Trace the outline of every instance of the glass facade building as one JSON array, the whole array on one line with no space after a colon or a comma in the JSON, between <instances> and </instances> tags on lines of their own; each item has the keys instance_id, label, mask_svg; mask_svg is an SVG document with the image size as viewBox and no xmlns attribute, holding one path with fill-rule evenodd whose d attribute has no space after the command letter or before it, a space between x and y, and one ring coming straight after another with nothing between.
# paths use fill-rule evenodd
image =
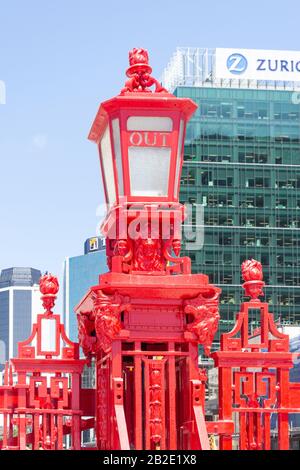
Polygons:
<instances>
[{"instance_id":1,"label":"glass facade building","mask_svg":"<svg viewBox=\"0 0 300 470\"><path fill-rule=\"evenodd\" d=\"M1 270L0 279L0 371L3 370L5 361L17 355L18 347L18 343L25 340L31 335L32 325L36 320L37 314L43 311L39 286L39 280L41 276L41 272L37 269L22 267L13 267Z\"/></svg>"},{"instance_id":2,"label":"glass facade building","mask_svg":"<svg viewBox=\"0 0 300 470\"><path fill-rule=\"evenodd\" d=\"M78 342L78 335L77 320L74 311L75 307L87 292L90 287L98 284L99 275L107 270L106 261L106 252L103 240L99 237L94 237L86 240L84 246L84 254L82 255L66 258L64 265L64 320L68 336L73 341Z\"/></svg>"},{"instance_id":3,"label":"glass facade building","mask_svg":"<svg viewBox=\"0 0 300 470\"><path fill-rule=\"evenodd\" d=\"M64 308L64 321L68 337L74 342L78 342L78 332L77 319L74 310L76 306L92 286L97 285L99 281L99 275L107 271L106 260L106 251L104 241L101 237L93 237L87 239L84 244L84 254L66 258L64 262L64 279L63 284L64 298L63 302ZM95 363L92 359L91 365L84 367L83 373L81 379L81 388L95 388L96 383L95 374ZM94 429L82 431L82 440L84 447L94 447L95 443L95 434ZM67 439L67 448L70 444Z\"/></svg>"},{"instance_id":4,"label":"glass facade building","mask_svg":"<svg viewBox=\"0 0 300 470\"><path fill-rule=\"evenodd\" d=\"M246 259L253 257L263 263L265 285L265 296L276 319L280 318L283 324L300 324L300 104L299 95L292 89L284 89L266 84L235 81L216 82L208 74L206 79L202 76L198 84L191 86L184 85L189 81L187 76L178 75L178 65L175 60L165 75L173 86L173 93L179 97L189 97L198 104L198 108L188 125L185 146L185 153L181 184L181 203L201 204L204 209L204 245L202 249L187 249L184 253L191 257L193 272L203 272L209 275L210 281L221 287L222 291L220 311L221 319L219 334L231 329L243 295L240 265ZM163 81L164 87L169 83Z\"/></svg>"}]
</instances>

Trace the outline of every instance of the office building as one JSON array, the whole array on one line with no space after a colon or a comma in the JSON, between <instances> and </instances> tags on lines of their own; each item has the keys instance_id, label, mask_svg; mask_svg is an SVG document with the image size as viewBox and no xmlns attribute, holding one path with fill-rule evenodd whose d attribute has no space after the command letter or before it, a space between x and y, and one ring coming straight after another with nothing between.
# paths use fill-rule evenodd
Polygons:
<instances>
[{"instance_id":1,"label":"office building","mask_svg":"<svg viewBox=\"0 0 300 470\"><path fill-rule=\"evenodd\" d=\"M193 272L203 272L209 275L210 281L222 288L220 332L229 330L233 326L235 314L242 298L240 266L245 259L252 257L262 262L264 270L265 296L276 319L280 318L282 324L299 324L300 320L300 103L300 52L220 49L178 48L164 72L162 78L162 84L178 97L190 97L199 105L198 109L188 125L181 185L181 202L204 206L204 248L193 250L190 243L186 253L192 258ZM194 229L198 223L193 219Z\"/></svg>"},{"instance_id":2,"label":"office building","mask_svg":"<svg viewBox=\"0 0 300 470\"><path fill-rule=\"evenodd\" d=\"M75 307L87 292L90 287L98 284L99 280L99 275L107 271L106 260L106 251L104 241L101 237L93 237L87 239L84 244L84 254L66 258L64 264L64 319L67 335L73 342L78 342L78 336L77 319L74 310ZM83 373L81 381L82 388L95 388L95 363L93 360L90 367L85 367ZM95 437L94 430L87 430L82 433L83 442L85 447L90 447L94 445L95 441Z\"/></svg>"},{"instance_id":3,"label":"office building","mask_svg":"<svg viewBox=\"0 0 300 470\"><path fill-rule=\"evenodd\" d=\"M99 275L107 270L106 261L106 252L103 239L99 237L93 237L86 240L84 246L84 254L77 256L65 258L64 267L64 320L67 334L71 340L77 342L78 338L77 320L74 312L74 308L84 296L90 287L98 284Z\"/></svg>"},{"instance_id":4,"label":"office building","mask_svg":"<svg viewBox=\"0 0 300 470\"><path fill-rule=\"evenodd\" d=\"M4 362L17 355L18 342L27 339L31 333L32 325L36 319L36 315L43 312L42 304L40 299L41 295L39 289L39 280L42 274L39 270L28 267L13 267L2 270L0 276L0 353L1 359L0 370L3 370Z\"/></svg>"}]
</instances>

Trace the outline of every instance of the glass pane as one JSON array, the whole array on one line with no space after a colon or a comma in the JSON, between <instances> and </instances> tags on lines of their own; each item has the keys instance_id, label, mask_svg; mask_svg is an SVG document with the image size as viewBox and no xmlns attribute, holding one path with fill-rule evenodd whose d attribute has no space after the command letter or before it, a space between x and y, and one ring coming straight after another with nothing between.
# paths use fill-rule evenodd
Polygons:
<instances>
[{"instance_id":1,"label":"glass pane","mask_svg":"<svg viewBox=\"0 0 300 470\"><path fill-rule=\"evenodd\" d=\"M129 147L128 151L131 188L131 196L149 196L153 197L168 196L168 191L169 175L170 165L171 149L159 147L154 148L144 147Z\"/></svg>"},{"instance_id":2,"label":"glass pane","mask_svg":"<svg viewBox=\"0 0 300 470\"><path fill-rule=\"evenodd\" d=\"M177 198L178 196L178 192L179 174L181 166L181 157L183 142L183 138L184 122L182 119L180 122L179 136L178 141L177 157L176 168L175 182L174 189L174 197Z\"/></svg>"},{"instance_id":3,"label":"glass pane","mask_svg":"<svg viewBox=\"0 0 300 470\"><path fill-rule=\"evenodd\" d=\"M111 143L109 131L109 127L107 126L102 138L100 145L101 151L102 161L104 173L104 177L106 184L107 194L109 203L112 204L115 202L116 198L115 185L114 180L113 161L112 156Z\"/></svg>"},{"instance_id":4,"label":"glass pane","mask_svg":"<svg viewBox=\"0 0 300 470\"><path fill-rule=\"evenodd\" d=\"M133 116L128 118L127 123L127 130L154 131L164 131L168 132L173 130L173 123L171 118L167 117L155 117Z\"/></svg>"},{"instance_id":5,"label":"glass pane","mask_svg":"<svg viewBox=\"0 0 300 470\"><path fill-rule=\"evenodd\" d=\"M44 352L48 352L46 351L52 352L56 350L56 320L54 319L42 319L41 322L41 350Z\"/></svg>"},{"instance_id":6,"label":"glass pane","mask_svg":"<svg viewBox=\"0 0 300 470\"><path fill-rule=\"evenodd\" d=\"M119 193L122 197L124 194L123 179L123 175L122 158L121 151L120 132L119 119L113 119L112 122L114 145L114 146L116 161L117 170L118 178L118 183Z\"/></svg>"}]
</instances>

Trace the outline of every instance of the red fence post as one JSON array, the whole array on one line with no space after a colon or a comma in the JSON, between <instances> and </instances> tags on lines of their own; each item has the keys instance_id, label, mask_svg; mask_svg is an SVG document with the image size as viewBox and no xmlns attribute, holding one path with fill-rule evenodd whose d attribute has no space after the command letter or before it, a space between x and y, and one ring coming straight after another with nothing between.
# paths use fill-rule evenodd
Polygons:
<instances>
[{"instance_id":1,"label":"red fence post","mask_svg":"<svg viewBox=\"0 0 300 470\"><path fill-rule=\"evenodd\" d=\"M245 282L243 286L247 296L251 297L250 301L243 303L235 325L231 332L223 334L221 338L221 350L213 354L215 364L219 369L219 416L221 421L232 420L234 414L239 416L239 442L240 450L267 450L271 448L271 414L276 415L278 419L278 448L282 450L289 449L289 424L288 419L289 413L300 413L300 393L297 400L295 394L290 392L289 372L293 365L293 356L289 351L289 340L288 336L278 331L273 319L273 315L268 312L268 304L259 300L263 293L262 289L264 285L261 264L253 259L244 262L242 266L242 273ZM252 335L249 331L249 310L256 311L260 326ZM220 437L220 449L231 449L232 443L232 435L224 433Z\"/></svg>"},{"instance_id":2,"label":"red fence post","mask_svg":"<svg viewBox=\"0 0 300 470\"><path fill-rule=\"evenodd\" d=\"M218 374L219 378L219 419L223 421L232 420L232 371L231 367L218 366L219 368ZM220 436L220 450L232 450L232 435L227 435L225 434Z\"/></svg>"},{"instance_id":3,"label":"red fence post","mask_svg":"<svg viewBox=\"0 0 300 470\"><path fill-rule=\"evenodd\" d=\"M289 415L287 411L285 414L284 410L289 408L289 368L282 368L277 371L278 388L279 386L278 395L278 407L281 412L278 415L278 450L289 450Z\"/></svg>"},{"instance_id":4,"label":"red fence post","mask_svg":"<svg viewBox=\"0 0 300 470\"><path fill-rule=\"evenodd\" d=\"M18 344L18 357L11 359L11 365L7 369L4 386L0 387L0 408L4 394L4 448L20 450L33 449L61 450L63 446L63 435L68 432L68 426L64 425L64 417L70 422L72 431L72 447L77 450L81 449L81 416L83 412L80 407L81 374L86 361L79 359L79 345L70 341L65 334L64 325L60 323L60 315L54 315L52 311L58 290L58 280L53 276L49 274L42 277L40 281L40 287L45 313L37 315L37 322L33 326L31 336ZM50 333L47 329L48 324L54 325L55 337L51 338ZM17 436L13 438L13 424L17 430ZM15 385L12 379L12 368L15 376ZM69 389L68 380L70 380L71 388Z\"/></svg>"}]
</instances>

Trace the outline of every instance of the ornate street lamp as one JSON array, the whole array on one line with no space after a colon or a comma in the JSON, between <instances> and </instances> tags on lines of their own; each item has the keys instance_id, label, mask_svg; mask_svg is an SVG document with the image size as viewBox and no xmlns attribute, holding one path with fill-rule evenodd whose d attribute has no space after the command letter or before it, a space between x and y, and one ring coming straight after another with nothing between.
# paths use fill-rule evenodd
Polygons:
<instances>
[{"instance_id":1,"label":"ornate street lamp","mask_svg":"<svg viewBox=\"0 0 300 470\"><path fill-rule=\"evenodd\" d=\"M109 272L100 276L99 285L92 287L76 308L78 320L80 344L87 357L95 355L97 366L97 448L114 449L146 449L205 448L209 446L203 413L205 386L205 374L198 371L198 343L203 345L205 353L209 355L213 338L218 326L218 301L220 290L209 283L208 275L191 274L190 258L180 256L181 224L185 217L184 207L179 203L179 191L186 124L197 107L191 99L177 98L166 91L151 75L147 51L135 48L129 55L130 66L127 72L128 80L118 96L101 104L88 138L98 145L108 213L101 229L105 235Z\"/></svg>"},{"instance_id":2,"label":"ornate street lamp","mask_svg":"<svg viewBox=\"0 0 300 470\"><path fill-rule=\"evenodd\" d=\"M209 283L208 275L192 274L190 258L179 258L180 242L178 228L186 215L178 199L184 137L186 124L196 106L191 100L174 98L151 75L147 51L135 48L130 54L129 79L119 96L101 105L90 134L90 139L96 142L99 148L108 212L102 227L106 240L109 272L100 276L98 285L92 286L76 308L80 346L88 360L79 359L79 346L69 340L57 314L52 313L59 287L57 278L48 273L41 277L40 284L44 313L39 313L29 338L19 343L17 357L5 364L4 385L0 387L0 419L4 422L0 450L34 449L63 450L64 435L71 434L72 449L80 450L82 431L95 427L97 449L193 450L213 448L213 435L219 435L219 450L231 450L238 431L240 450L266 450L271 448L271 415L276 413L278 422L278 449L289 449L289 414L300 413L300 384L290 381L290 371L295 364L295 353L289 352L289 336L279 331L267 303L260 300L264 287L262 264L254 259L245 260L242 265L243 289L250 300L242 303L234 328L221 336L220 350L211 354L211 347L219 322L218 306L220 289ZM218 369L219 421L205 421L206 371L198 366L199 344L203 347L204 354L211 357ZM93 356L96 363L96 390L80 388L80 379L84 366ZM249 320L254 311L259 318L260 328L250 335ZM195 455L191 454L185 463L195 463ZM233 420L234 415L238 416L238 429Z\"/></svg>"},{"instance_id":3,"label":"ornate street lamp","mask_svg":"<svg viewBox=\"0 0 300 470\"><path fill-rule=\"evenodd\" d=\"M90 132L89 139L95 142L99 148L101 166L107 204L111 205L120 203L125 197L128 202L155 202L159 201L178 202L179 192L179 179L181 171L183 156L183 146L186 124L197 107L191 99L178 99L169 93L150 75L152 70L148 63L148 55L146 51L141 49L135 49L129 54L130 66L127 71L128 80L120 95L101 104ZM149 87L155 85L155 93L151 93Z\"/></svg>"},{"instance_id":4,"label":"ornate street lamp","mask_svg":"<svg viewBox=\"0 0 300 470\"><path fill-rule=\"evenodd\" d=\"M180 250L181 224L185 216L183 207L178 203L181 170L183 161L183 152L186 124L197 107L193 101L185 98L179 99L169 93L150 75L152 70L148 63L148 52L142 49L134 49L129 55L130 66L127 71L128 80L120 95L101 104L88 137L98 145L108 213L101 230L107 238L107 248L108 264L111 269L114 263L114 271L126 272L131 271L161 270L161 266L172 263L172 251L178 257ZM116 256L128 255L124 260L133 260L133 251L140 248L132 244L133 239L138 240L136 244L143 245L142 249L152 256L157 248L164 255L162 260L153 263L152 267L147 263L140 263L136 261L126 265ZM130 222L136 221L138 209L143 234L128 233ZM183 271L189 271L190 261L187 257L173 263L181 265ZM151 218L151 232L146 228ZM164 225L155 229L154 217L157 225ZM154 93L149 89L155 87Z\"/></svg>"}]
</instances>

